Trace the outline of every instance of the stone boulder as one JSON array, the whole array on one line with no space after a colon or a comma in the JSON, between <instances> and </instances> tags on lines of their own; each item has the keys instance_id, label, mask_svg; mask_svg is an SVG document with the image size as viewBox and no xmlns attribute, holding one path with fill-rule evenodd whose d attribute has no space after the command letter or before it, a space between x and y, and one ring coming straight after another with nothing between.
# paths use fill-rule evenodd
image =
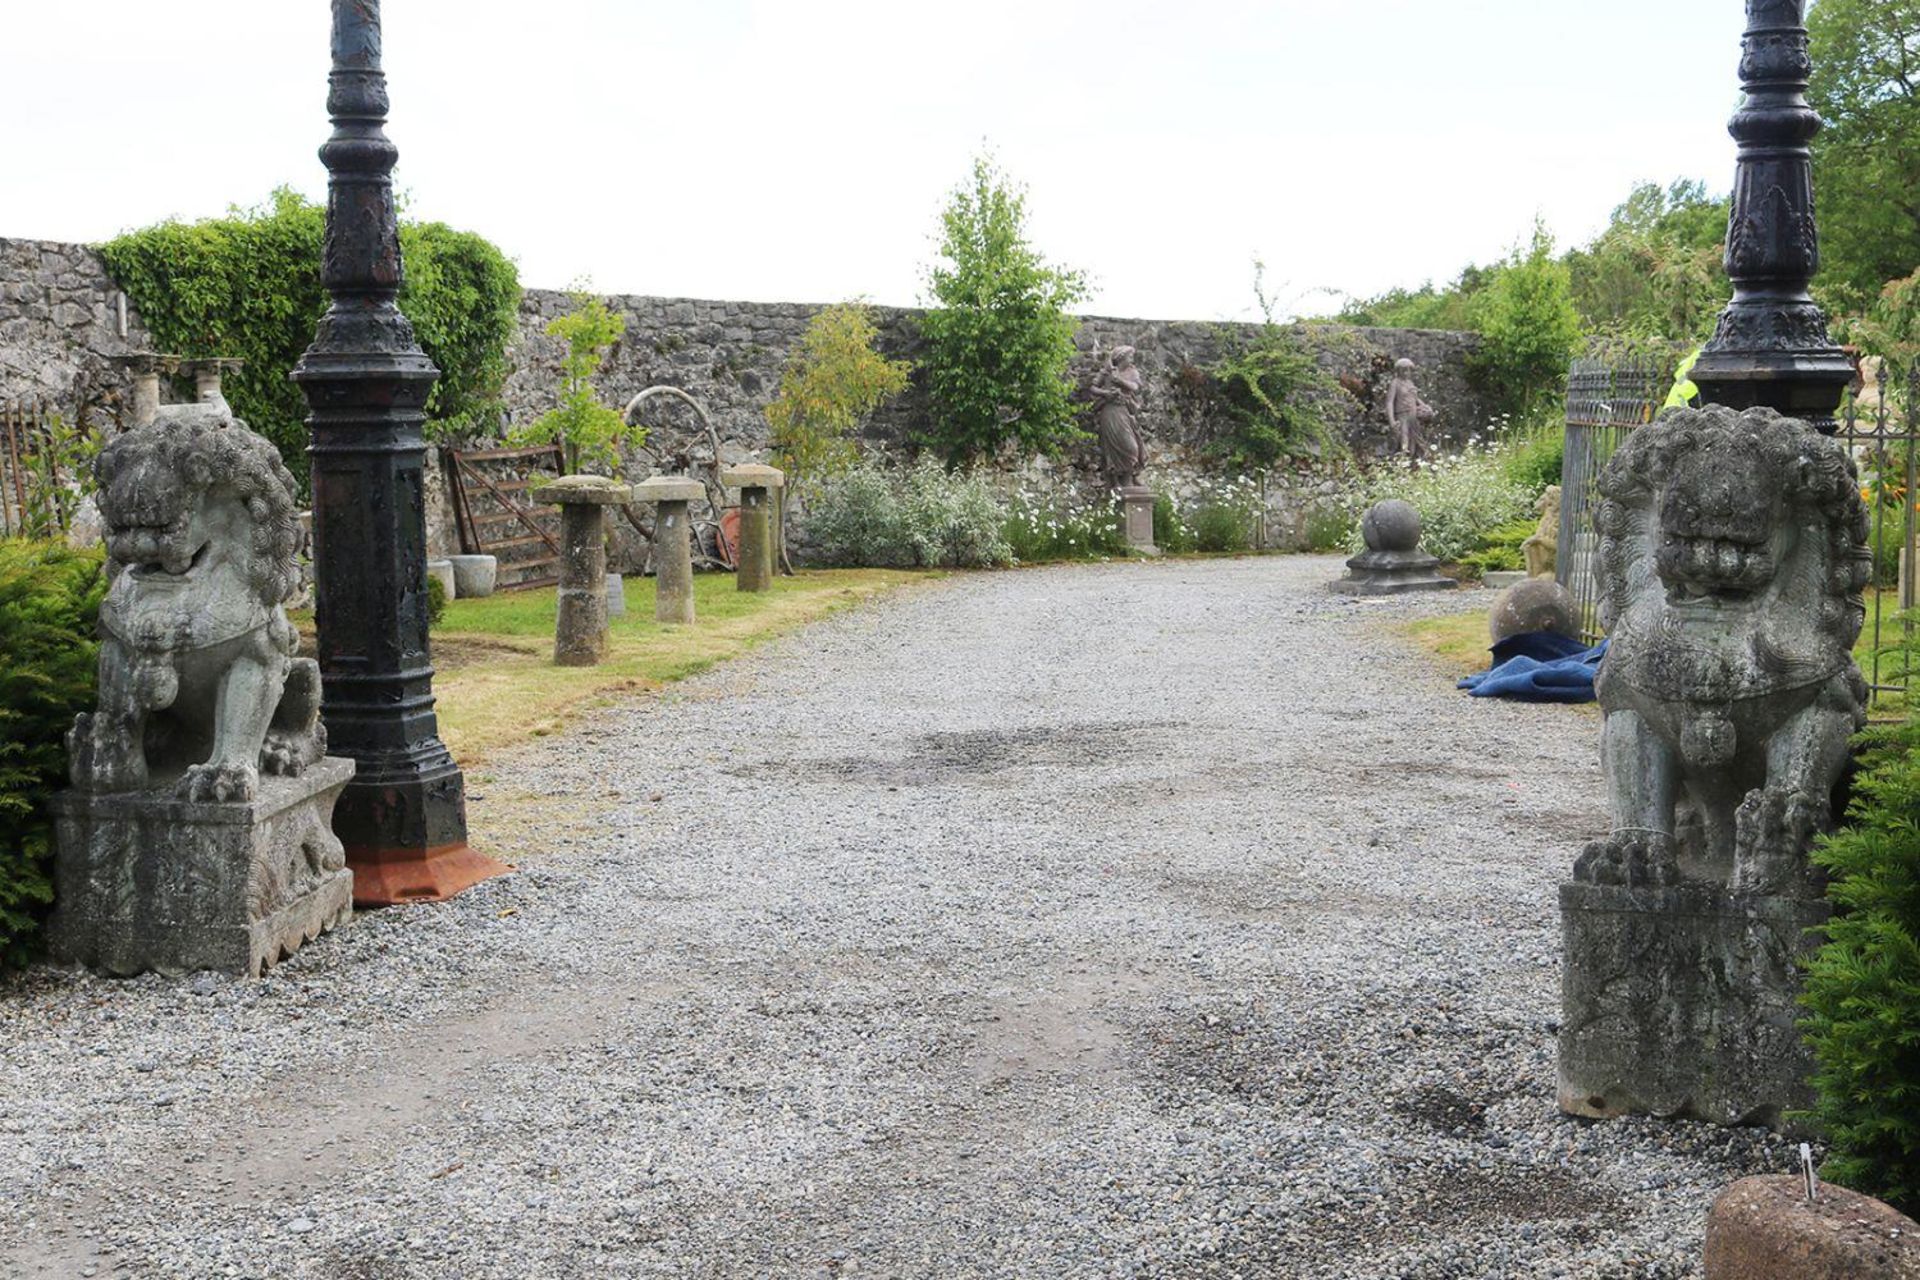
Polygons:
<instances>
[{"instance_id":1,"label":"stone boulder","mask_svg":"<svg viewBox=\"0 0 1920 1280\"><path fill-rule=\"evenodd\" d=\"M1552 578L1531 578L1509 587L1498 596L1490 613L1489 626L1491 641L1495 644L1518 635L1545 632L1576 638L1580 636L1579 609L1571 594Z\"/></svg>"},{"instance_id":2,"label":"stone boulder","mask_svg":"<svg viewBox=\"0 0 1920 1280\"><path fill-rule=\"evenodd\" d=\"M1706 1280L1920 1280L1920 1225L1879 1201L1829 1185L1820 1186L1816 1200L1808 1202L1803 1181L1797 1176L1750 1177L1733 1185L1712 1208L1706 1231L1705 1270Z\"/></svg>"}]
</instances>

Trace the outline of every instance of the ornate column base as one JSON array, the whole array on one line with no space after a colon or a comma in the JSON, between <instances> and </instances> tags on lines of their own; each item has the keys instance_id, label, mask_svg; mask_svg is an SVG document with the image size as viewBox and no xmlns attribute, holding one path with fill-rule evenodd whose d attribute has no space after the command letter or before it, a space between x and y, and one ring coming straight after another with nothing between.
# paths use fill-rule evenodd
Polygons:
<instances>
[{"instance_id":1,"label":"ornate column base","mask_svg":"<svg viewBox=\"0 0 1920 1280\"><path fill-rule=\"evenodd\" d=\"M347 862L353 873L353 901L355 906L364 909L447 900L483 881L511 873L514 868L481 854L463 843L426 849L349 850Z\"/></svg>"},{"instance_id":2,"label":"ornate column base","mask_svg":"<svg viewBox=\"0 0 1920 1280\"><path fill-rule=\"evenodd\" d=\"M1640 1114L1734 1126L1789 1126L1789 1114L1812 1106L1812 1059L1798 1032L1799 959L1819 943L1807 930L1824 927L1831 911L1824 899L1736 897L1702 886L1627 888L1570 881L1560 888L1563 940L1563 1025L1559 1036L1558 1101L1567 1114L1598 1119Z\"/></svg>"}]
</instances>

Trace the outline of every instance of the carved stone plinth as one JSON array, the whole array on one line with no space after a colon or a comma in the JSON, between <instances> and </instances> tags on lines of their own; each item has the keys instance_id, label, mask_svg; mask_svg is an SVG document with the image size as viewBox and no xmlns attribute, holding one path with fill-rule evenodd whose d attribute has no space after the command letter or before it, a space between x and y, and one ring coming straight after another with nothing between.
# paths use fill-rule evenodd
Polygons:
<instances>
[{"instance_id":1,"label":"carved stone plinth","mask_svg":"<svg viewBox=\"0 0 1920 1280\"><path fill-rule=\"evenodd\" d=\"M1810 1107L1812 1061L1798 1030L1799 958L1814 948L1831 911L1822 899L1732 896L1708 887L1638 888L1572 882L1560 890L1564 952L1562 1028L1559 1039L1559 1105L1569 1114L1597 1118L1642 1114L1731 1125L1780 1125L1788 1112Z\"/></svg>"},{"instance_id":2,"label":"carved stone plinth","mask_svg":"<svg viewBox=\"0 0 1920 1280\"><path fill-rule=\"evenodd\" d=\"M257 976L320 934L350 919L354 878L332 828L333 806L355 771L352 761L327 757L296 778L263 777L254 800L232 804L177 799L172 789L104 794L69 791L53 800L59 849L56 865L56 908L48 929L49 950L55 962L79 964L118 976L153 971L173 975L206 969L236 976Z\"/></svg>"},{"instance_id":3,"label":"carved stone plinth","mask_svg":"<svg viewBox=\"0 0 1920 1280\"><path fill-rule=\"evenodd\" d=\"M1161 554L1155 543L1153 521L1156 497L1152 490L1139 486L1129 486L1119 490L1117 501L1121 511L1123 535L1130 551L1150 556L1157 556Z\"/></svg>"}]
</instances>

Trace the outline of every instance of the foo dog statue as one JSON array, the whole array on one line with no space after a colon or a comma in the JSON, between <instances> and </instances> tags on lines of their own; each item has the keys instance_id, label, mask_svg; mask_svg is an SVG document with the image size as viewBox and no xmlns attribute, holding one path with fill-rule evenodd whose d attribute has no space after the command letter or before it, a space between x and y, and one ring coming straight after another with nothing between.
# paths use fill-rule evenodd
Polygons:
<instances>
[{"instance_id":1,"label":"foo dog statue","mask_svg":"<svg viewBox=\"0 0 1920 1280\"><path fill-rule=\"evenodd\" d=\"M1657 888L1693 882L1738 894L1814 898L1822 889L1806 858L1813 838L1833 825L1832 794L1849 758L1849 740L1864 723L1866 687L1850 655L1864 620L1861 593L1870 576L1868 520L1852 464L1842 445L1770 409L1676 411L1635 432L1604 469L1598 516L1600 617L1612 640L1597 686L1605 712L1604 759L1612 797L1613 832L1581 855L1574 878L1591 883Z\"/></svg>"},{"instance_id":2,"label":"foo dog statue","mask_svg":"<svg viewBox=\"0 0 1920 1280\"><path fill-rule=\"evenodd\" d=\"M282 607L296 580L297 525L293 481L271 443L251 432L219 401L159 409L154 420L112 439L95 463L112 583L100 610L99 707L78 717L68 739L74 789L56 796L55 902L47 937L52 958L114 973L215 971L256 976L315 937L351 917L353 877L331 823L334 805L355 771L351 760L326 758L317 664L293 658L297 637Z\"/></svg>"},{"instance_id":3,"label":"foo dog statue","mask_svg":"<svg viewBox=\"0 0 1920 1280\"><path fill-rule=\"evenodd\" d=\"M260 772L296 777L325 755L325 733L318 720L320 685L317 663L292 658L298 640L282 606L297 584L299 538L294 481L272 446L217 404L163 410L157 420L116 437L97 458L95 469L113 583L100 609L99 710L79 716L69 736L72 781L81 790L104 793L138 791L177 773L176 795L189 801L238 802L255 799Z\"/></svg>"}]
</instances>

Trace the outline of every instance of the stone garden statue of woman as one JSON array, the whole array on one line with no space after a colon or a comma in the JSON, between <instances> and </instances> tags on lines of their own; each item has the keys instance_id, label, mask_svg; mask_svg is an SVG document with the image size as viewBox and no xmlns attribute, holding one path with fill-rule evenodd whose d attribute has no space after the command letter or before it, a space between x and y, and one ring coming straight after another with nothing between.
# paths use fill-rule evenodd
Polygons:
<instances>
[{"instance_id":1,"label":"stone garden statue of woman","mask_svg":"<svg viewBox=\"0 0 1920 1280\"><path fill-rule=\"evenodd\" d=\"M1109 487L1116 490L1137 487L1146 461L1145 445L1134 418L1143 404L1144 378L1134 362L1135 348L1121 345L1111 352L1108 362L1095 377L1091 389L1094 404L1095 428L1101 452L1103 478Z\"/></svg>"}]
</instances>

